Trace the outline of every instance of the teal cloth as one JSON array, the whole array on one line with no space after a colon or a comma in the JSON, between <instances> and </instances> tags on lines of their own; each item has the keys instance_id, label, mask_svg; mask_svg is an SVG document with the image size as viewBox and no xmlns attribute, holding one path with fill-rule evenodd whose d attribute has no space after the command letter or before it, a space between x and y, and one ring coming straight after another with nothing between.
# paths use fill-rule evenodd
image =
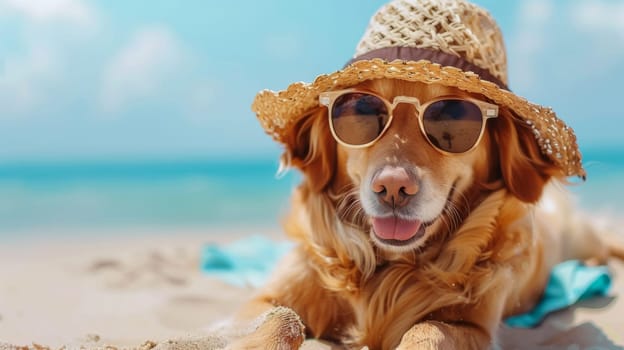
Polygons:
<instances>
[{"instance_id":1,"label":"teal cloth","mask_svg":"<svg viewBox=\"0 0 624 350\"><path fill-rule=\"evenodd\" d=\"M233 242L228 245L207 244L203 248L201 256L201 268L203 272L213 275L232 285L258 287L264 283L280 258L293 248L293 244L285 242L275 242L259 234ZM526 328L535 327L550 313L570 306L581 300L596 296L603 296L607 294L611 285L611 280L609 272L606 266L589 267L576 260L570 260L555 266L552 272L542 299L534 309L527 313L508 318L504 321L508 326Z\"/></svg>"},{"instance_id":2,"label":"teal cloth","mask_svg":"<svg viewBox=\"0 0 624 350\"><path fill-rule=\"evenodd\" d=\"M202 249L200 262L201 266L201 270L205 273L213 275L230 284L241 287L247 286L258 287L262 285L268 278L270 273L277 263L279 259L292 249L293 244L289 242L275 242L261 235L255 235L233 242L230 244L222 246L212 243L206 244Z\"/></svg>"},{"instance_id":3,"label":"teal cloth","mask_svg":"<svg viewBox=\"0 0 624 350\"><path fill-rule=\"evenodd\" d=\"M569 307L579 301L596 296L605 296L609 291L611 284L611 278L607 266L586 266L579 261L571 260L559 264L554 267L544 293L542 299L534 309L526 313L508 318L504 321L508 326L520 328L529 328L537 326L549 313Z\"/></svg>"}]
</instances>

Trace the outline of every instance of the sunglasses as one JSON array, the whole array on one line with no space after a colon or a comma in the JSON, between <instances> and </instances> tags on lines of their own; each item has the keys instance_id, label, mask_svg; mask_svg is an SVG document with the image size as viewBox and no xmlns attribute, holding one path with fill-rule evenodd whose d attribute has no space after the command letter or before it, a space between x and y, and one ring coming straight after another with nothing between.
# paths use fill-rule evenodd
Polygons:
<instances>
[{"instance_id":1,"label":"sunglasses","mask_svg":"<svg viewBox=\"0 0 624 350\"><path fill-rule=\"evenodd\" d=\"M498 106L474 98L449 96L436 98L423 104L416 97L402 96L396 96L391 102L375 93L354 89L324 92L319 95L319 103L328 108L330 128L333 135L337 142L349 147L358 148L368 147L381 138L392 122L393 116L392 111L401 103L411 104L415 107L421 131L429 143L436 149L444 153L456 154L468 152L475 148L483 135L487 119L498 117Z\"/></svg>"}]
</instances>

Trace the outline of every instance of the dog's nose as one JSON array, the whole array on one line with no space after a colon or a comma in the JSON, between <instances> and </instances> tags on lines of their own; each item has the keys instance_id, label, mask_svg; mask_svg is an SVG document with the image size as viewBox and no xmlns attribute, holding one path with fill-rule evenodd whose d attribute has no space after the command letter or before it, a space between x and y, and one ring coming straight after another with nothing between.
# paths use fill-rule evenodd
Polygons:
<instances>
[{"instance_id":1,"label":"dog's nose","mask_svg":"<svg viewBox=\"0 0 624 350\"><path fill-rule=\"evenodd\" d=\"M393 166L385 166L382 170L375 175L372 180L372 189L382 201L394 208L406 205L410 198L419 191L419 184L416 176L411 176L405 168Z\"/></svg>"}]
</instances>

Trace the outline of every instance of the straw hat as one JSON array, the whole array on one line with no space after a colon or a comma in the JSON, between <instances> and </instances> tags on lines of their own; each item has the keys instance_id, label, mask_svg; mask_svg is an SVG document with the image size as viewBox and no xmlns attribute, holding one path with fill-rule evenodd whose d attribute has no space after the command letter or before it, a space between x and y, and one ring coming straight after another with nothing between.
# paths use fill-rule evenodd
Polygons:
<instances>
[{"instance_id":1,"label":"straw hat","mask_svg":"<svg viewBox=\"0 0 624 350\"><path fill-rule=\"evenodd\" d=\"M330 74L317 77L312 83L293 83L285 90L277 92L266 90L260 92L253 102L252 107L265 131L279 142L283 142L294 123L318 106L318 97L321 92L346 88L367 80L387 78L426 83L436 83L483 95L495 103L512 111L517 119L530 127L543 154L567 176L575 175L584 178L585 174L574 132L549 108L533 104L509 91L507 87L507 72L506 55L502 35L496 23L486 10L463 0L393 0L379 10L371 19L368 27L357 47L353 59L342 69Z\"/></svg>"}]
</instances>

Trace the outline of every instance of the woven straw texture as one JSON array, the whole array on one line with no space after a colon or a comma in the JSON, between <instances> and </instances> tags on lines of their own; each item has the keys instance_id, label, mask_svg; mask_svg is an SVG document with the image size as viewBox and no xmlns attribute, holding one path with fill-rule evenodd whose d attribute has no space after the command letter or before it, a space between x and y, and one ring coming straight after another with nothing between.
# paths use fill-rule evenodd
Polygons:
<instances>
[{"instance_id":1,"label":"woven straw texture","mask_svg":"<svg viewBox=\"0 0 624 350\"><path fill-rule=\"evenodd\" d=\"M451 0L414 1L404 0L398 0L388 4L380 10L371 18L368 27L356 49L354 58L367 52L386 47L403 46L432 49L463 57L468 61L488 71L507 85L507 71L506 54L502 35L496 23L486 11L468 2Z\"/></svg>"},{"instance_id":2,"label":"woven straw texture","mask_svg":"<svg viewBox=\"0 0 624 350\"><path fill-rule=\"evenodd\" d=\"M531 127L542 152L568 176L586 177L574 132L549 108L533 104L489 81L484 80L472 72L466 72L454 67L444 67L426 60L414 61L397 60L390 62L379 59L358 61L332 74L318 76L311 84L293 83L285 90L278 92L267 90L261 91L254 100L252 107L265 131L277 141L282 142L295 122L319 106L318 97L321 92L346 88L368 80L385 78L426 83L436 83L483 95L500 106L508 108L524 123ZM381 8L374 16L356 51L356 56L371 50L392 46L404 46L430 48L461 56L470 62L491 72L494 76L507 83L505 51L500 30L487 12L463 0L396 0Z\"/></svg>"}]
</instances>

